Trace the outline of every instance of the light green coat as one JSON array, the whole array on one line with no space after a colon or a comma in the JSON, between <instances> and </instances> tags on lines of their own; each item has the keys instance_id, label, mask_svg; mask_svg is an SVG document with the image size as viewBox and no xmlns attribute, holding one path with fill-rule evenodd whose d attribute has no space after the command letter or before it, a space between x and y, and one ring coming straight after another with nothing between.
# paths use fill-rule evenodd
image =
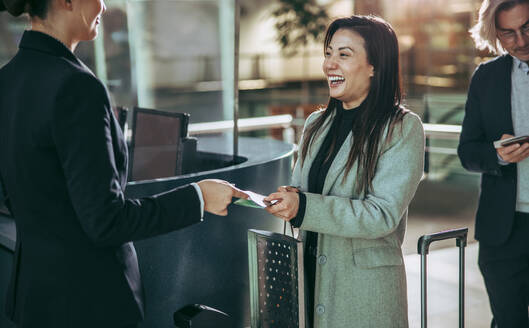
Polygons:
<instances>
[{"instance_id":1,"label":"light green coat","mask_svg":"<svg viewBox=\"0 0 529 328\"><path fill-rule=\"evenodd\" d=\"M367 328L394 328L408 327L406 279L401 247L405 232L408 206L414 195L423 173L424 147L424 130L419 117L411 112L405 115L402 122L396 125L391 140L387 142L387 128L381 143L382 149L372 183L373 189L366 195L356 194L356 163L343 183L345 168L352 142L350 134L338 152L328 172L321 195L307 192L309 170L330 127L331 117L327 121L322 132L315 139L303 164L298 160L293 171L292 184L306 193L306 209L304 219L300 229L302 239L306 235L304 231L319 232L316 275L314 321L314 328L340 328L344 327ZM319 110L308 117L305 127L323 113Z\"/></svg>"}]
</instances>

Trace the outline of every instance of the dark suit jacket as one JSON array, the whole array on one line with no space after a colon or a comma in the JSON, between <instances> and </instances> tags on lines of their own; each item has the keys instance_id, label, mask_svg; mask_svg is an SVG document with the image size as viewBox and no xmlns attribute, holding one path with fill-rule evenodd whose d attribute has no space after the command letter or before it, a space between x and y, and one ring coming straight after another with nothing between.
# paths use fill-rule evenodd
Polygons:
<instances>
[{"instance_id":1,"label":"dark suit jacket","mask_svg":"<svg viewBox=\"0 0 529 328\"><path fill-rule=\"evenodd\" d=\"M458 152L462 165L468 170L482 173L481 190L476 218L476 227L475 238L481 242L491 245L499 245L507 241L512 230L516 201L516 190L517 176L516 163L505 166L499 165L497 154L492 142L499 139L504 134L513 134L513 127L511 113L511 76L513 61L511 55L504 55L479 66L473 75L469 89Z\"/></svg>"},{"instance_id":2,"label":"dark suit jacket","mask_svg":"<svg viewBox=\"0 0 529 328\"><path fill-rule=\"evenodd\" d=\"M19 52L0 72L0 172L16 222L17 234L14 270L7 298L7 314L22 327L119 327L141 321L143 309L142 290L135 251L131 241L169 232L200 221L200 202L194 186L187 186L146 199L126 199L124 195L127 173L127 148L121 131L112 112L105 86L60 42L40 32L24 32Z\"/></svg>"}]
</instances>

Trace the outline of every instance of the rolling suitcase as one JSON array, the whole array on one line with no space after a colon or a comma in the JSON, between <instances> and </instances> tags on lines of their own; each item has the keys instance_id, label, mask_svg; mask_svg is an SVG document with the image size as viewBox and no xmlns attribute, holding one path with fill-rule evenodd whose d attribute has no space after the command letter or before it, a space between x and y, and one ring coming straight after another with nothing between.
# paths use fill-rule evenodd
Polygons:
<instances>
[{"instance_id":1,"label":"rolling suitcase","mask_svg":"<svg viewBox=\"0 0 529 328\"><path fill-rule=\"evenodd\" d=\"M429 251L429 247L432 242L448 239L456 239L456 244L459 248L460 253L459 260L459 327L464 328L464 278L465 274L464 270L465 248L467 244L467 240L468 228L461 228L459 229L449 230L421 236L418 241L418 252L421 256L421 328L427 328L427 255Z\"/></svg>"}]
</instances>

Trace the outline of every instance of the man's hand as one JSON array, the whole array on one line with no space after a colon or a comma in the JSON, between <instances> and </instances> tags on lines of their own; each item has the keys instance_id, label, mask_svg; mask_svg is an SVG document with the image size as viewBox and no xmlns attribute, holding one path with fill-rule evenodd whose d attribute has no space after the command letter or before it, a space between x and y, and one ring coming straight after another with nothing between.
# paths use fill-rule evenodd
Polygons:
<instances>
[{"instance_id":1,"label":"man's hand","mask_svg":"<svg viewBox=\"0 0 529 328\"><path fill-rule=\"evenodd\" d=\"M506 162L513 163L517 163L529 157L529 143L526 142L521 145L517 143L504 147L498 148L496 151L500 158ZM509 138L514 137L513 135L503 134L500 140Z\"/></svg>"},{"instance_id":2,"label":"man's hand","mask_svg":"<svg viewBox=\"0 0 529 328\"><path fill-rule=\"evenodd\" d=\"M247 199L249 195L247 195L233 185L226 181L215 179L206 179L197 183L201 190L204 201L204 210L216 215L225 216L228 214L227 207L231 202L233 197Z\"/></svg>"},{"instance_id":3,"label":"man's hand","mask_svg":"<svg viewBox=\"0 0 529 328\"><path fill-rule=\"evenodd\" d=\"M289 221L296 216L299 208L299 194L295 191L278 191L280 192L273 193L266 197L264 201L277 201L274 205L268 206L266 209L267 212L286 221ZM284 188L283 190L286 190L287 187L283 187L279 187L279 189ZM289 188L295 189L297 188L288 187Z\"/></svg>"}]
</instances>

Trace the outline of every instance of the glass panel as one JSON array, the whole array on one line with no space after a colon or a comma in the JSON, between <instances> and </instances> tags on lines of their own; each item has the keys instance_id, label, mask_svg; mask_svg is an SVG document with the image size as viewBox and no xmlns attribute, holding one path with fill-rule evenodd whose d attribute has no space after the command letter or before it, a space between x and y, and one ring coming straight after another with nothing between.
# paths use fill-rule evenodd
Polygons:
<instances>
[{"instance_id":1,"label":"glass panel","mask_svg":"<svg viewBox=\"0 0 529 328\"><path fill-rule=\"evenodd\" d=\"M233 41L234 27L233 16L234 0L147 1L135 0L106 0L107 10L104 14L97 39L93 42L81 42L76 50L76 55L108 86L114 106L124 106L130 108L137 106L179 112L191 113L191 123L233 119L233 64L234 58ZM4 64L16 53L22 32L27 26L28 17L14 18L2 11L0 18L0 64Z\"/></svg>"},{"instance_id":2,"label":"glass panel","mask_svg":"<svg viewBox=\"0 0 529 328\"><path fill-rule=\"evenodd\" d=\"M126 116L118 115L127 112L118 107L154 109L172 113L189 113L189 123L200 123L233 119L234 103L234 70L235 0L106 0L107 9L103 15L98 37L93 42L81 42L74 53L107 85L113 106L122 127L133 127L133 114L130 110ZM0 64L4 64L15 55L23 30L29 26L27 17L14 19L4 12L0 15ZM160 157L159 152L155 154L151 150L140 149L130 161L138 170L148 157ZM153 167L161 177L181 174L179 159L175 167ZM181 153L173 144L160 143L158 149L172 148L162 158L173 158L174 153ZM134 172L132 180L153 178L151 172ZM227 144L231 145L234 131L228 127L223 133ZM150 124L140 131L142 135L148 135L148 129L156 130L157 124ZM126 128L128 143L134 133ZM193 141L196 148L196 141L187 138L189 146ZM187 120L183 127L187 131ZM135 151L131 146L131 154Z\"/></svg>"},{"instance_id":3,"label":"glass panel","mask_svg":"<svg viewBox=\"0 0 529 328\"><path fill-rule=\"evenodd\" d=\"M222 30L219 4L224 1L109 1L108 9L103 18L104 26L104 50L110 87L112 85L118 104L127 106L138 105L143 107L191 113L190 122L206 122L227 119L233 108L224 113L222 73L221 42ZM231 49L231 58L233 62L233 49Z\"/></svg>"},{"instance_id":4,"label":"glass panel","mask_svg":"<svg viewBox=\"0 0 529 328\"><path fill-rule=\"evenodd\" d=\"M488 54L477 51L468 31L476 21L478 9L482 1L466 0L402 0L397 7L392 0L355 0L355 13L363 14L373 10L390 22L395 29L399 39L401 65L407 104L409 108L420 115L425 123L461 125L463 119L466 96L470 78L477 64L487 58ZM467 173L460 164L456 154L457 140L448 140L430 139L428 145L430 150L428 168L431 178L441 178L451 174Z\"/></svg>"},{"instance_id":5,"label":"glass panel","mask_svg":"<svg viewBox=\"0 0 529 328\"><path fill-rule=\"evenodd\" d=\"M4 65L15 55L18 50L18 45L21 37L24 30L29 26L28 19L25 17L14 18L6 12L0 12L0 68Z\"/></svg>"}]
</instances>

